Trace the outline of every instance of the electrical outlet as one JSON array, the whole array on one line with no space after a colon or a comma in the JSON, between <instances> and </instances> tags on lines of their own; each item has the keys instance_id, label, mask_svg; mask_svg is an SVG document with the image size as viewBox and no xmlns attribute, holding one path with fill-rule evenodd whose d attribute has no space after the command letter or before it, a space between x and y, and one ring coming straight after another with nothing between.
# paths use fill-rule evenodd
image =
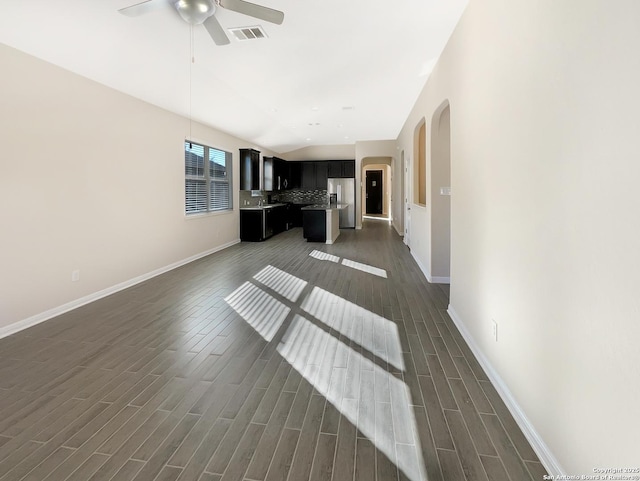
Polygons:
<instances>
[{"instance_id":1,"label":"electrical outlet","mask_svg":"<svg viewBox=\"0 0 640 481\"><path fill-rule=\"evenodd\" d=\"M498 340L498 326L496 321L492 319L492 336L495 342L499 341Z\"/></svg>"},{"instance_id":2,"label":"electrical outlet","mask_svg":"<svg viewBox=\"0 0 640 481\"><path fill-rule=\"evenodd\" d=\"M71 274L71 280L72 282L76 282L80 280L80 271L78 270L73 270Z\"/></svg>"}]
</instances>

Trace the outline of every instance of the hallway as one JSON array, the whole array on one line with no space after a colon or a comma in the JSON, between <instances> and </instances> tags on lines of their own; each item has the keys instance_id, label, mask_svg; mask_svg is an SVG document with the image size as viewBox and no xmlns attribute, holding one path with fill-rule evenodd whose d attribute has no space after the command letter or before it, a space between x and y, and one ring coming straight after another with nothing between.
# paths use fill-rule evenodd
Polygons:
<instances>
[{"instance_id":1,"label":"hallway","mask_svg":"<svg viewBox=\"0 0 640 481\"><path fill-rule=\"evenodd\" d=\"M540 480L546 472L446 313L448 286L428 284L402 240L387 222L365 221L362 230L344 230L334 245L305 243L298 228L261 243L242 243L95 302L0 341L0 480L69 480L346 480Z\"/></svg>"}]
</instances>

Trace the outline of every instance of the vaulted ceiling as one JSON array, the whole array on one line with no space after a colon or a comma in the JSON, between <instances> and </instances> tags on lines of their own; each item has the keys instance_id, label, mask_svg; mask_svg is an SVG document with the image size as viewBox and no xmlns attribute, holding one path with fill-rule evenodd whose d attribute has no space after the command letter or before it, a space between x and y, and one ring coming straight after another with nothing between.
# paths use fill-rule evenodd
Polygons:
<instances>
[{"instance_id":1,"label":"vaulted ceiling","mask_svg":"<svg viewBox=\"0 0 640 481\"><path fill-rule=\"evenodd\" d=\"M144 15L132 18L120 14L117 10L142 0L24 0L0 2L0 41L30 54L150 103L281 153L312 145L352 144L356 141L395 139L426 81L430 71L467 4L467 0L401 0L384 2L380 0L254 0L260 4L285 12L283 25L272 24L222 8L216 10L215 15L223 28L261 26L267 37L262 39L238 41L227 31L231 44L217 47L203 26L189 26L169 4Z\"/></svg>"}]
</instances>

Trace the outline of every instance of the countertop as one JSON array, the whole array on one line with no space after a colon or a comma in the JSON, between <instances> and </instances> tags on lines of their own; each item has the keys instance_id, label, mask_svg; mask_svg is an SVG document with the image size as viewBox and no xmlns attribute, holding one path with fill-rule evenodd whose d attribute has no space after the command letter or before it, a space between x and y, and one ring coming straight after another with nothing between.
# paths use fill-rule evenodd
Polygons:
<instances>
[{"instance_id":1,"label":"countertop","mask_svg":"<svg viewBox=\"0 0 640 481\"><path fill-rule=\"evenodd\" d=\"M288 204L281 203L278 203L274 204L268 204L261 206L244 206L240 207L240 210L262 210L275 208L276 207L285 206Z\"/></svg>"},{"instance_id":2,"label":"countertop","mask_svg":"<svg viewBox=\"0 0 640 481\"><path fill-rule=\"evenodd\" d=\"M328 210L326 211L333 210L341 210L349 206L347 205L349 204L338 204L334 205L322 204L313 204L315 205L310 205L306 207L302 207L301 210Z\"/></svg>"}]
</instances>

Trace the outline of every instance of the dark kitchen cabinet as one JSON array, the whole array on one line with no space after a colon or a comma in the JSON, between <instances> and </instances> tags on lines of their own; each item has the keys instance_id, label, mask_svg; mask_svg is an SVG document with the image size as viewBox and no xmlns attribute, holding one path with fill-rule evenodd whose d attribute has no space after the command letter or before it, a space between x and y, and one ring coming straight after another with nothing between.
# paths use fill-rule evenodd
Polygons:
<instances>
[{"instance_id":1,"label":"dark kitchen cabinet","mask_svg":"<svg viewBox=\"0 0 640 481\"><path fill-rule=\"evenodd\" d=\"M253 241L251 242L263 241L271 237L288 229L291 223L290 214L290 206L287 204L272 206L266 206L262 208L246 208L240 209L240 239L243 241Z\"/></svg>"},{"instance_id":2,"label":"dark kitchen cabinet","mask_svg":"<svg viewBox=\"0 0 640 481\"><path fill-rule=\"evenodd\" d=\"M312 162L302 162L302 178L301 185L302 189L307 190L314 190L316 185L315 178L315 164Z\"/></svg>"},{"instance_id":3,"label":"dark kitchen cabinet","mask_svg":"<svg viewBox=\"0 0 640 481\"><path fill-rule=\"evenodd\" d=\"M328 169L328 178L355 178L355 160L341 160L339 161L327 161Z\"/></svg>"},{"instance_id":4,"label":"dark kitchen cabinet","mask_svg":"<svg viewBox=\"0 0 640 481\"><path fill-rule=\"evenodd\" d=\"M293 227L303 227L303 219L302 208L312 204L302 203L304 204L295 204L291 205L289 215L290 222Z\"/></svg>"},{"instance_id":5,"label":"dark kitchen cabinet","mask_svg":"<svg viewBox=\"0 0 640 481\"><path fill-rule=\"evenodd\" d=\"M327 190L327 177L328 179L327 163L323 161L320 162L316 161L308 161L306 162L301 162L302 166L302 189L309 190Z\"/></svg>"},{"instance_id":6,"label":"dark kitchen cabinet","mask_svg":"<svg viewBox=\"0 0 640 481\"><path fill-rule=\"evenodd\" d=\"M273 182L274 190L280 191L289 189L289 169L287 166L287 162L280 158L274 157L273 160L274 169L273 170L273 176L274 180Z\"/></svg>"},{"instance_id":7,"label":"dark kitchen cabinet","mask_svg":"<svg viewBox=\"0 0 640 481\"><path fill-rule=\"evenodd\" d=\"M274 180L275 176L275 170L274 161L273 157L262 157L262 188L265 190L275 190L275 184Z\"/></svg>"},{"instance_id":8,"label":"dark kitchen cabinet","mask_svg":"<svg viewBox=\"0 0 640 481\"><path fill-rule=\"evenodd\" d=\"M253 149L240 149L240 190L260 190L260 152Z\"/></svg>"},{"instance_id":9,"label":"dark kitchen cabinet","mask_svg":"<svg viewBox=\"0 0 640 481\"><path fill-rule=\"evenodd\" d=\"M265 239L264 212L263 210L248 210L240 209L240 239L243 241L261 241Z\"/></svg>"},{"instance_id":10,"label":"dark kitchen cabinet","mask_svg":"<svg viewBox=\"0 0 640 481\"><path fill-rule=\"evenodd\" d=\"M303 237L309 242L326 242L326 210L302 210L303 218Z\"/></svg>"},{"instance_id":11,"label":"dark kitchen cabinet","mask_svg":"<svg viewBox=\"0 0 640 481\"><path fill-rule=\"evenodd\" d=\"M342 161L328 161L328 177L331 178L339 178L343 176L342 173Z\"/></svg>"},{"instance_id":12,"label":"dark kitchen cabinet","mask_svg":"<svg viewBox=\"0 0 640 481\"><path fill-rule=\"evenodd\" d=\"M355 178L355 160L344 160L346 161L342 161L342 170L343 174L342 177L345 178Z\"/></svg>"},{"instance_id":13,"label":"dark kitchen cabinet","mask_svg":"<svg viewBox=\"0 0 640 481\"><path fill-rule=\"evenodd\" d=\"M316 177L315 175L316 187L314 187L318 190L327 190L328 170L327 162L314 162L316 165Z\"/></svg>"},{"instance_id":14,"label":"dark kitchen cabinet","mask_svg":"<svg viewBox=\"0 0 640 481\"><path fill-rule=\"evenodd\" d=\"M264 219L263 221L264 239L267 239L274 235L274 214L273 209L263 209L263 213Z\"/></svg>"},{"instance_id":15,"label":"dark kitchen cabinet","mask_svg":"<svg viewBox=\"0 0 640 481\"><path fill-rule=\"evenodd\" d=\"M287 230L290 222L289 215L290 211L288 205L283 205L281 206L277 206L272 209L273 235L277 234Z\"/></svg>"},{"instance_id":16,"label":"dark kitchen cabinet","mask_svg":"<svg viewBox=\"0 0 640 481\"><path fill-rule=\"evenodd\" d=\"M303 162L293 161L295 162L286 162L289 177L288 179L289 189L298 189L302 188L302 166Z\"/></svg>"},{"instance_id":17,"label":"dark kitchen cabinet","mask_svg":"<svg viewBox=\"0 0 640 481\"><path fill-rule=\"evenodd\" d=\"M263 185L262 189L268 191L279 191L288 190L295 187L291 180L291 172L292 170L289 165L291 163L277 157L263 157ZM297 186L299 187L300 183L298 180Z\"/></svg>"},{"instance_id":18,"label":"dark kitchen cabinet","mask_svg":"<svg viewBox=\"0 0 640 481\"><path fill-rule=\"evenodd\" d=\"M268 191L272 191L277 190L275 166L275 157L263 157L263 190Z\"/></svg>"}]
</instances>

